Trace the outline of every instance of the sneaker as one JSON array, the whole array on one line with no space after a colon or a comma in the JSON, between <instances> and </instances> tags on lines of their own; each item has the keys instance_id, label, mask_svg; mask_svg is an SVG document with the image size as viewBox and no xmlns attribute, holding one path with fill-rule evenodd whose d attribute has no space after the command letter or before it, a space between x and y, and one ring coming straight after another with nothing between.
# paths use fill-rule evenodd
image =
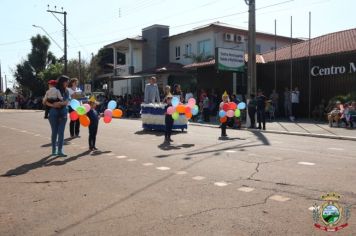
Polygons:
<instances>
[{"instance_id":1,"label":"sneaker","mask_svg":"<svg viewBox=\"0 0 356 236\"><path fill-rule=\"evenodd\" d=\"M57 156L58 155L56 150L52 151L52 156Z\"/></svg>"},{"instance_id":2,"label":"sneaker","mask_svg":"<svg viewBox=\"0 0 356 236\"><path fill-rule=\"evenodd\" d=\"M94 150L98 150L98 148L96 147L91 148Z\"/></svg>"},{"instance_id":3,"label":"sneaker","mask_svg":"<svg viewBox=\"0 0 356 236\"><path fill-rule=\"evenodd\" d=\"M168 142L172 142L174 141L170 138L166 140L170 141Z\"/></svg>"},{"instance_id":4,"label":"sneaker","mask_svg":"<svg viewBox=\"0 0 356 236\"><path fill-rule=\"evenodd\" d=\"M62 152L58 152L57 156L60 157L67 157L67 155L66 154Z\"/></svg>"}]
</instances>

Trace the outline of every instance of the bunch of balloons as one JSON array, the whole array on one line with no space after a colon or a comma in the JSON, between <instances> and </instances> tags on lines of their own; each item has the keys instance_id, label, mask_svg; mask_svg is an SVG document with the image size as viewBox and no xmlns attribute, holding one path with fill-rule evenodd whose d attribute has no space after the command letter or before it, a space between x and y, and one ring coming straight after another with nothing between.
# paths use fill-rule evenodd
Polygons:
<instances>
[{"instance_id":1,"label":"bunch of balloons","mask_svg":"<svg viewBox=\"0 0 356 236\"><path fill-rule=\"evenodd\" d=\"M225 123L226 122L228 118L236 117L240 117L241 115L241 110L243 110L246 108L246 104L244 102L240 102L237 106L237 104L233 102L227 102L229 103L224 103L222 110L219 111L220 122L223 123Z\"/></svg>"},{"instance_id":2,"label":"bunch of balloons","mask_svg":"<svg viewBox=\"0 0 356 236\"><path fill-rule=\"evenodd\" d=\"M121 118L123 114L122 110L116 108L117 106L117 102L113 100L112 100L110 101L109 102L107 108L104 112L104 123L110 123L113 117L116 118Z\"/></svg>"},{"instance_id":3,"label":"bunch of balloons","mask_svg":"<svg viewBox=\"0 0 356 236\"><path fill-rule=\"evenodd\" d=\"M187 104L181 104L178 97L173 97L172 102L172 106L169 106L167 110L167 114L172 115L172 117L175 121L176 120L179 118L180 114L184 114L185 115L187 119L191 119L193 115L197 115L199 111L199 109L197 105L196 106L196 101L193 97L189 99Z\"/></svg>"},{"instance_id":4,"label":"bunch of balloons","mask_svg":"<svg viewBox=\"0 0 356 236\"><path fill-rule=\"evenodd\" d=\"M85 104L81 105L79 101L75 99L71 99L70 105L73 110L70 114L70 118L73 122L74 121L79 119L80 124L85 127L88 127L90 124L90 120L88 116L86 115L90 110L91 108L89 104ZM108 107L109 108L104 111L104 123L110 123L112 119L112 117L120 118L123 114L121 110L116 108L117 103L113 100L108 103Z\"/></svg>"}]
</instances>

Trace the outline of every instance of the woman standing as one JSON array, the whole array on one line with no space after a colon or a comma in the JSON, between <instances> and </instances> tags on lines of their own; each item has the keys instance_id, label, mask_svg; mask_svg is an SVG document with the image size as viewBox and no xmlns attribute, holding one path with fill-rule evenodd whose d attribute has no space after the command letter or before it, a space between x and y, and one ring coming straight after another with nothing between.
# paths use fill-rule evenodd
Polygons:
<instances>
[{"instance_id":1,"label":"woman standing","mask_svg":"<svg viewBox=\"0 0 356 236\"><path fill-rule=\"evenodd\" d=\"M52 155L63 157L67 156L63 151L64 136L65 124L66 126L68 112L67 107L69 100L69 94L67 88L69 78L63 75L58 78L57 84L57 88L60 92L63 98L63 101L52 103L45 101L46 105L50 107L49 116L49 122L51 126L52 136L51 134L52 151ZM56 149L57 143L57 136L58 138L58 149Z\"/></svg>"},{"instance_id":2,"label":"woman standing","mask_svg":"<svg viewBox=\"0 0 356 236\"><path fill-rule=\"evenodd\" d=\"M68 85L68 89L69 95L71 98L72 99L77 99L82 97L82 91L77 87L78 85L78 79L76 78L72 78L69 83ZM80 124L79 119L78 119L74 121L70 121L70 134L71 138L78 137L79 137L80 129ZM73 110L70 106L69 108L69 112L72 112Z\"/></svg>"},{"instance_id":3,"label":"woman standing","mask_svg":"<svg viewBox=\"0 0 356 236\"><path fill-rule=\"evenodd\" d=\"M174 86L173 93L173 97L178 97L180 102L184 102L184 99L183 94L181 88L182 87L178 84L175 84Z\"/></svg>"}]
</instances>

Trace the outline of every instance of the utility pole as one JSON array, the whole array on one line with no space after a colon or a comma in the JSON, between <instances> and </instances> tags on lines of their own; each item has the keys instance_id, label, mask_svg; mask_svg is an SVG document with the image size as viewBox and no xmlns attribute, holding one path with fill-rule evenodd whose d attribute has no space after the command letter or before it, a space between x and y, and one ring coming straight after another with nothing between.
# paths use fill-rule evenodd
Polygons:
<instances>
[{"instance_id":1,"label":"utility pole","mask_svg":"<svg viewBox=\"0 0 356 236\"><path fill-rule=\"evenodd\" d=\"M56 10L49 10L48 8L47 12L50 12L64 27L64 74L67 74L67 21L66 23L67 12L63 10L63 6L61 9L62 11L57 11L55 5L54 9ZM63 15L64 19L64 23L63 23L57 18L55 14L59 14ZM49 9L49 4L48 7Z\"/></svg>"},{"instance_id":2,"label":"utility pole","mask_svg":"<svg viewBox=\"0 0 356 236\"><path fill-rule=\"evenodd\" d=\"M255 19L256 21L255 12L255 0L245 0L245 2L249 7L249 17L248 48L248 83L247 94L249 97L251 93L256 95L257 90L256 69L256 28Z\"/></svg>"},{"instance_id":3,"label":"utility pole","mask_svg":"<svg viewBox=\"0 0 356 236\"><path fill-rule=\"evenodd\" d=\"M82 84L83 84L82 78L81 75L81 53L79 50L78 55L78 61L79 65L78 63L79 75L79 83Z\"/></svg>"}]
</instances>

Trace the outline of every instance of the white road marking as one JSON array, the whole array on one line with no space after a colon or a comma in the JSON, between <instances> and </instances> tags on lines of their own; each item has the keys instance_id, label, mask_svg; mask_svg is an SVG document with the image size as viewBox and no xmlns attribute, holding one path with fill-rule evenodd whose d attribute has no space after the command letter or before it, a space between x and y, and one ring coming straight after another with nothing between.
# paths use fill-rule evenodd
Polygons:
<instances>
[{"instance_id":1,"label":"white road marking","mask_svg":"<svg viewBox=\"0 0 356 236\"><path fill-rule=\"evenodd\" d=\"M330 150L341 151L345 150L342 148L338 148L332 147L327 149Z\"/></svg>"},{"instance_id":2,"label":"white road marking","mask_svg":"<svg viewBox=\"0 0 356 236\"><path fill-rule=\"evenodd\" d=\"M315 163L307 162L298 162L298 164L302 165L306 165L311 166L315 165Z\"/></svg>"},{"instance_id":3,"label":"white road marking","mask_svg":"<svg viewBox=\"0 0 356 236\"><path fill-rule=\"evenodd\" d=\"M255 190L254 188L248 187L242 187L238 188L238 191L247 192L251 192Z\"/></svg>"},{"instance_id":4,"label":"white road marking","mask_svg":"<svg viewBox=\"0 0 356 236\"><path fill-rule=\"evenodd\" d=\"M195 180L199 180L197 181L203 180L206 178L202 176L196 176L191 179Z\"/></svg>"},{"instance_id":5,"label":"white road marking","mask_svg":"<svg viewBox=\"0 0 356 236\"><path fill-rule=\"evenodd\" d=\"M170 170L171 168L170 167L166 167L162 166L163 167L156 167L156 169L160 170L164 170L162 171L166 170Z\"/></svg>"},{"instance_id":6,"label":"white road marking","mask_svg":"<svg viewBox=\"0 0 356 236\"><path fill-rule=\"evenodd\" d=\"M28 132L26 130L22 130L19 132L26 133Z\"/></svg>"},{"instance_id":7,"label":"white road marking","mask_svg":"<svg viewBox=\"0 0 356 236\"><path fill-rule=\"evenodd\" d=\"M185 171L176 171L178 172L174 172L178 175L184 175L188 173Z\"/></svg>"},{"instance_id":8,"label":"white road marking","mask_svg":"<svg viewBox=\"0 0 356 236\"><path fill-rule=\"evenodd\" d=\"M236 153L236 151L234 150L227 150L224 152L229 153Z\"/></svg>"},{"instance_id":9,"label":"white road marking","mask_svg":"<svg viewBox=\"0 0 356 236\"><path fill-rule=\"evenodd\" d=\"M123 159L127 158L127 156L116 156L117 159Z\"/></svg>"},{"instance_id":10,"label":"white road marking","mask_svg":"<svg viewBox=\"0 0 356 236\"><path fill-rule=\"evenodd\" d=\"M248 156L259 156L256 154L252 153L248 153Z\"/></svg>"},{"instance_id":11,"label":"white road marking","mask_svg":"<svg viewBox=\"0 0 356 236\"><path fill-rule=\"evenodd\" d=\"M127 159L127 161L132 162L136 161L136 159Z\"/></svg>"},{"instance_id":12,"label":"white road marking","mask_svg":"<svg viewBox=\"0 0 356 236\"><path fill-rule=\"evenodd\" d=\"M284 202L290 200L290 198L279 195L274 195L269 198L270 199L275 201Z\"/></svg>"},{"instance_id":13,"label":"white road marking","mask_svg":"<svg viewBox=\"0 0 356 236\"><path fill-rule=\"evenodd\" d=\"M215 182L214 185L220 187L224 187L230 184L228 183L227 183L223 181L221 182Z\"/></svg>"},{"instance_id":14,"label":"white road marking","mask_svg":"<svg viewBox=\"0 0 356 236\"><path fill-rule=\"evenodd\" d=\"M107 153L107 156L114 156L116 154L112 153Z\"/></svg>"},{"instance_id":15,"label":"white road marking","mask_svg":"<svg viewBox=\"0 0 356 236\"><path fill-rule=\"evenodd\" d=\"M38 137L42 135L39 134L35 134L34 136Z\"/></svg>"},{"instance_id":16,"label":"white road marking","mask_svg":"<svg viewBox=\"0 0 356 236\"><path fill-rule=\"evenodd\" d=\"M2 125L3 128L7 128L7 126Z\"/></svg>"},{"instance_id":17,"label":"white road marking","mask_svg":"<svg viewBox=\"0 0 356 236\"><path fill-rule=\"evenodd\" d=\"M153 163L144 163L141 165L146 166L151 166L155 164Z\"/></svg>"}]
</instances>

